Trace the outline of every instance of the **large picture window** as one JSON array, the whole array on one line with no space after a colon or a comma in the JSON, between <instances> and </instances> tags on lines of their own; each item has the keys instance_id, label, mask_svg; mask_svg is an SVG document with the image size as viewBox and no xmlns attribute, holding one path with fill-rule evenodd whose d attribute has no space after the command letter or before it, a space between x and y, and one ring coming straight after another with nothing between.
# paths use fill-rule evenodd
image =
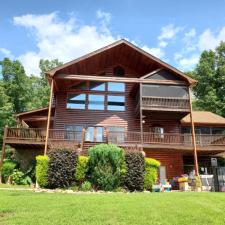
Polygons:
<instances>
[{"instance_id":1,"label":"large picture window","mask_svg":"<svg viewBox=\"0 0 225 225\"><path fill-rule=\"evenodd\" d=\"M113 92L125 92L125 83L112 82L108 82L108 91Z\"/></svg>"},{"instance_id":2,"label":"large picture window","mask_svg":"<svg viewBox=\"0 0 225 225\"><path fill-rule=\"evenodd\" d=\"M104 110L104 95L94 95L90 94L88 97L88 109L93 110Z\"/></svg>"},{"instance_id":3,"label":"large picture window","mask_svg":"<svg viewBox=\"0 0 225 225\"><path fill-rule=\"evenodd\" d=\"M68 93L66 108L71 109L80 109L85 110L83 109L94 110L100 110L121 111L125 111L125 83L119 82L109 82L89 81L82 81L77 83L68 89L75 91Z\"/></svg>"},{"instance_id":4,"label":"large picture window","mask_svg":"<svg viewBox=\"0 0 225 225\"><path fill-rule=\"evenodd\" d=\"M104 82L99 82L91 81L90 84L90 91L105 91L105 88L106 86Z\"/></svg>"},{"instance_id":5,"label":"large picture window","mask_svg":"<svg viewBox=\"0 0 225 225\"><path fill-rule=\"evenodd\" d=\"M70 109L85 109L85 106L86 94L68 94L67 104L67 108Z\"/></svg>"},{"instance_id":6,"label":"large picture window","mask_svg":"<svg viewBox=\"0 0 225 225\"><path fill-rule=\"evenodd\" d=\"M125 109L125 96L118 96L108 95L107 98L107 110L122 111L126 110Z\"/></svg>"}]
</instances>

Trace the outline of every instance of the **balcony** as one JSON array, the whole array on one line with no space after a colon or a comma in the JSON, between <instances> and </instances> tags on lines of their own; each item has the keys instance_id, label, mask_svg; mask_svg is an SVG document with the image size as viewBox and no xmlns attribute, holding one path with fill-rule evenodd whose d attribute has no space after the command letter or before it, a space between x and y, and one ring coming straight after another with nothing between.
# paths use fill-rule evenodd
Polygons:
<instances>
[{"instance_id":1,"label":"balcony","mask_svg":"<svg viewBox=\"0 0 225 225\"><path fill-rule=\"evenodd\" d=\"M192 150L192 138L191 134L169 133L160 134L144 132L142 138L140 132L109 132L105 130L102 139L102 143L110 143L118 145L123 147L130 146L140 146L143 141L143 147L152 149L157 148L185 150ZM39 146L43 148L45 141L46 137L46 133L45 129L25 128L8 128L5 135L6 135L5 141L6 143L15 147L19 145L26 145ZM81 144L82 147L85 142L91 142L85 140L85 131L70 131L59 129L50 129L49 132L49 138L48 143L51 144L59 145L62 143L69 143L74 146L75 145ZM196 143L199 150L216 150L225 151L225 134L218 135L198 134L196 136Z\"/></svg>"},{"instance_id":2,"label":"balcony","mask_svg":"<svg viewBox=\"0 0 225 225\"><path fill-rule=\"evenodd\" d=\"M142 109L144 110L163 111L167 111L184 112L190 112L189 99L178 98L172 97L154 97L148 96L150 97L142 97Z\"/></svg>"}]
</instances>

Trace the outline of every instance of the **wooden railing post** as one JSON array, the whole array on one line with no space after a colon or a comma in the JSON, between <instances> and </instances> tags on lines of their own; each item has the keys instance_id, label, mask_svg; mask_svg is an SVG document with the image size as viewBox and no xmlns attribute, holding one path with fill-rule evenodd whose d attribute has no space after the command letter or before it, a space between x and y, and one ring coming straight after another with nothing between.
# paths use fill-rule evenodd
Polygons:
<instances>
[{"instance_id":1,"label":"wooden railing post","mask_svg":"<svg viewBox=\"0 0 225 225\"><path fill-rule=\"evenodd\" d=\"M195 174L198 176L199 175L198 162L197 149L196 142L195 127L193 117L192 103L191 96L191 87L189 87L189 98L190 112L190 116L192 131L192 141L194 152L194 158L195 170Z\"/></svg>"},{"instance_id":2,"label":"wooden railing post","mask_svg":"<svg viewBox=\"0 0 225 225\"><path fill-rule=\"evenodd\" d=\"M44 155L48 154L47 153L48 144L49 132L50 123L51 113L52 105L53 89L53 80L52 78L51 82L50 97L49 102L48 115L47 122L46 135L45 142Z\"/></svg>"},{"instance_id":3,"label":"wooden railing post","mask_svg":"<svg viewBox=\"0 0 225 225\"><path fill-rule=\"evenodd\" d=\"M141 141L140 139L141 143L141 149L143 152L143 116L142 112L143 114L142 105L143 105L142 98L142 83L140 83L140 94L139 92L140 96L140 101L139 99L140 105L140 125L141 137Z\"/></svg>"},{"instance_id":4,"label":"wooden railing post","mask_svg":"<svg viewBox=\"0 0 225 225\"><path fill-rule=\"evenodd\" d=\"M8 128L7 124L4 129L4 133L2 147L2 151L0 165L0 184L1 182L1 170L2 168L5 155L5 141L7 137Z\"/></svg>"}]
</instances>

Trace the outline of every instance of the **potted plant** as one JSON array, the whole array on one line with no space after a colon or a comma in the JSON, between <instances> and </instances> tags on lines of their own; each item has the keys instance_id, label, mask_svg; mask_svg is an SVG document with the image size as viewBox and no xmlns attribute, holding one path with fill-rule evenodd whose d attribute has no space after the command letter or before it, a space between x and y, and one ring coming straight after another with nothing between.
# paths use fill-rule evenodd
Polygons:
<instances>
[{"instance_id":1,"label":"potted plant","mask_svg":"<svg viewBox=\"0 0 225 225\"><path fill-rule=\"evenodd\" d=\"M179 189L182 191L188 191L189 190L188 181L188 177L187 176L183 176L179 178L178 177Z\"/></svg>"}]
</instances>

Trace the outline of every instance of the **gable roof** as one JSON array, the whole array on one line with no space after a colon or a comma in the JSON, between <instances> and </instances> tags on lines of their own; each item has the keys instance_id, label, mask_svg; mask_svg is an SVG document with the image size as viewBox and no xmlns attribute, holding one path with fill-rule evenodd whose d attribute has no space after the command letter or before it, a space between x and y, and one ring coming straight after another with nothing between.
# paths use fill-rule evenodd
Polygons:
<instances>
[{"instance_id":1,"label":"gable roof","mask_svg":"<svg viewBox=\"0 0 225 225\"><path fill-rule=\"evenodd\" d=\"M214 113L207 111L193 111L193 117L194 123L198 124L211 125L224 125L225 127L225 118ZM187 115L181 119L181 124L190 124L190 114Z\"/></svg>"},{"instance_id":2,"label":"gable roof","mask_svg":"<svg viewBox=\"0 0 225 225\"><path fill-rule=\"evenodd\" d=\"M46 75L52 77L56 74L55 73L72 65L82 61L96 55L101 53L107 50L115 48L117 46L121 45L125 45L127 46L151 60L159 65L159 67L170 70L171 71L177 75L179 76L190 84L194 84L198 82L186 75L181 71L172 66L156 57L147 52L131 43L124 39L122 39L120 40L115 42L109 45L92 52L76 59L64 64L46 72Z\"/></svg>"}]
</instances>

